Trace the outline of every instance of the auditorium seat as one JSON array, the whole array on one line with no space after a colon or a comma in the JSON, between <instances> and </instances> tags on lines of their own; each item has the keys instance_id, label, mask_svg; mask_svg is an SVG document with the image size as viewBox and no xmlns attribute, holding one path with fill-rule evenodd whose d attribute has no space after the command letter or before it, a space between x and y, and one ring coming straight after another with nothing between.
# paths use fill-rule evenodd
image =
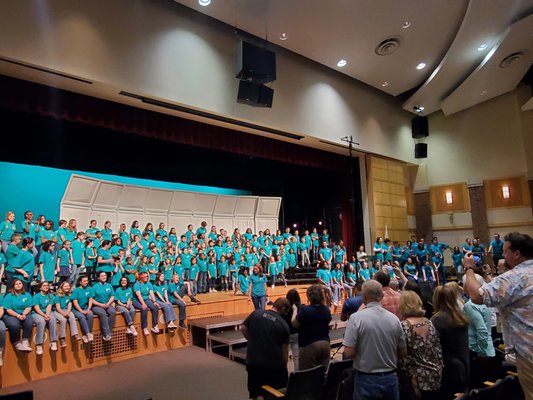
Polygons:
<instances>
[{"instance_id":1,"label":"auditorium seat","mask_svg":"<svg viewBox=\"0 0 533 400\"><path fill-rule=\"evenodd\" d=\"M288 383L286 388L279 390L274 389L269 386L263 386L265 400L279 399L292 400L321 400L322 392L325 376L325 371L324 366L320 365L310 369L294 372L289 375Z\"/></svg>"},{"instance_id":2,"label":"auditorium seat","mask_svg":"<svg viewBox=\"0 0 533 400\"><path fill-rule=\"evenodd\" d=\"M340 382L343 371L353 366L353 359L348 359L346 360L342 360L334 361L329 364L328 370L325 382L323 389L323 400L336 400Z\"/></svg>"},{"instance_id":3,"label":"auditorium seat","mask_svg":"<svg viewBox=\"0 0 533 400\"><path fill-rule=\"evenodd\" d=\"M0 395L0 400L33 400L33 392L34 391L30 390L28 391L24 391L15 393L5 394Z\"/></svg>"}]
</instances>

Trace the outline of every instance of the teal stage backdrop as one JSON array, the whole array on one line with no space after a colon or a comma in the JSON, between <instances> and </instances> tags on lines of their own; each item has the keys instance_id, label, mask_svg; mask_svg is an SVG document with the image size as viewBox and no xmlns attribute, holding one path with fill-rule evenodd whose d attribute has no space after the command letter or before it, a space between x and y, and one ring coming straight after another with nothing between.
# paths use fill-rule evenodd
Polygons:
<instances>
[{"instance_id":1,"label":"teal stage backdrop","mask_svg":"<svg viewBox=\"0 0 533 400\"><path fill-rule=\"evenodd\" d=\"M75 174L126 184L166 189L230 195L250 195L251 193L247 191L206 186L201 186L120 176L67 170L45 167L4 162L0 162L0 221L4 220L5 211L14 211L16 215L16 222L22 221L24 212L31 209L36 217L41 214L52 220L57 224L59 217L60 204L71 174ZM17 231L21 225L17 224Z\"/></svg>"}]
</instances>

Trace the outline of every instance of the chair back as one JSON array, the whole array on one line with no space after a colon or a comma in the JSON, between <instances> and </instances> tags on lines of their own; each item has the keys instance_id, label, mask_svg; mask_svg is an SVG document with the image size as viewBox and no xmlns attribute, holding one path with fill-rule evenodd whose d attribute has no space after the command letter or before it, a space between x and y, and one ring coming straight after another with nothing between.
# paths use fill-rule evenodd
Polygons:
<instances>
[{"instance_id":1,"label":"chair back","mask_svg":"<svg viewBox=\"0 0 533 400\"><path fill-rule=\"evenodd\" d=\"M353 367L353 359L348 359L344 360L335 361L331 362L328 368L327 374L324 386L322 399L326 400L334 400L337 398L337 394L342 373L345 370Z\"/></svg>"},{"instance_id":2,"label":"chair back","mask_svg":"<svg viewBox=\"0 0 533 400\"><path fill-rule=\"evenodd\" d=\"M525 395L521 385L517 376L507 376L503 381L504 388L503 391L505 394L505 398L511 400L511 399L515 400L521 400L525 399Z\"/></svg>"},{"instance_id":3,"label":"chair back","mask_svg":"<svg viewBox=\"0 0 533 400\"><path fill-rule=\"evenodd\" d=\"M324 381L325 370L323 364L310 369L294 372L290 374L286 393L286 400L320 400L321 398Z\"/></svg>"},{"instance_id":4,"label":"chair back","mask_svg":"<svg viewBox=\"0 0 533 400\"><path fill-rule=\"evenodd\" d=\"M504 399L504 390L505 388L503 379L499 379L492 385L484 388L476 389L471 390L467 398L474 400L499 400Z\"/></svg>"},{"instance_id":5,"label":"chair back","mask_svg":"<svg viewBox=\"0 0 533 400\"><path fill-rule=\"evenodd\" d=\"M349 368L342 371L340 378L340 382L337 394L336 400L353 400L354 394L354 386L355 368Z\"/></svg>"}]
</instances>

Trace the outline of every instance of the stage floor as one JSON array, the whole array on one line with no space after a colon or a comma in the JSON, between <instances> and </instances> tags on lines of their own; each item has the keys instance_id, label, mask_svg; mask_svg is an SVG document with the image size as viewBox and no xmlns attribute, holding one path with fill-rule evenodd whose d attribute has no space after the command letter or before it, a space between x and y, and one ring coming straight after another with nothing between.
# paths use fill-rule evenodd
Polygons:
<instances>
[{"instance_id":1,"label":"stage floor","mask_svg":"<svg viewBox=\"0 0 533 400\"><path fill-rule=\"evenodd\" d=\"M119 399L146 400L150 398L154 400L190 400L230 398L235 399L248 399L245 366L222 357L195 347L187 347L181 349L171 350L85 370L61 375L11 387L0 390L0 394L12 393L27 390L33 390L35 400L55 400L59 398L82 400L115 400Z\"/></svg>"}]
</instances>

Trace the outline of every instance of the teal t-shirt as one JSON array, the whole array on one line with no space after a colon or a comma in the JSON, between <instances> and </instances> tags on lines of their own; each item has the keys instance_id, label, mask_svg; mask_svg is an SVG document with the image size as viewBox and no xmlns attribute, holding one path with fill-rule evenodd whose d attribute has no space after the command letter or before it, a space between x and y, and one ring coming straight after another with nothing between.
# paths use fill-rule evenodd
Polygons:
<instances>
[{"instance_id":1,"label":"teal t-shirt","mask_svg":"<svg viewBox=\"0 0 533 400\"><path fill-rule=\"evenodd\" d=\"M68 307L72 300L71 295L64 295L62 296L56 295L54 299L54 303L57 304L59 304L59 307L62 309L60 310L66 311Z\"/></svg>"},{"instance_id":2,"label":"teal t-shirt","mask_svg":"<svg viewBox=\"0 0 533 400\"><path fill-rule=\"evenodd\" d=\"M42 229L41 229L39 233L41 237L41 241L43 241L44 238L44 241L52 241L57 238L57 233L50 229L50 230L44 228Z\"/></svg>"},{"instance_id":3,"label":"teal t-shirt","mask_svg":"<svg viewBox=\"0 0 533 400\"><path fill-rule=\"evenodd\" d=\"M88 267L94 267L96 264L96 258L88 258L91 257L95 257L96 252L94 247L87 247L89 248L85 248L84 253L85 251L85 266Z\"/></svg>"},{"instance_id":4,"label":"teal t-shirt","mask_svg":"<svg viewBox=\"0 0 533 400\"><path fill-rule=\"evenodd\" d=\"M133 289L135 293L140 292L141 296L144 300L146 300L150 298L150 291L154 292L153 291L153 285L149 282L146 283L136 282L133 288Z\"/></svg>"},{"instance_id":5,"label":"teal t-shirt","mask_svg":"<svg viewBox=\"0 0 533 400\"><path fill-rule=\"evenodd\" d=\"M71 242L72 254L73 263L76 265L81 265L83 262L83 257L85 248L84 243L79 240L75 240Z\"/></svg>"},{"instance_id":6,"label":"teal t-shirt","mask_svg":"<svg viewBox=\"0 0 533 400\"><path fill-rule=\"evenodd\" d=\"M370 273L369 269L361 269L359 272L360 277L365 280L365 281L370 279Z\"/></svg>"},{"instance_id":7,"label":"teal t-shirt","mask_svg":"<svg viewBox=\"0 0 533 400\"><path fill-rule=\"evenodd\" d=\"M208 269L208 273L211 279L212 278L216 278L217 276L217 267L215 263L208 263L207 265Z\"/></svg>"},{"instance_id":8,"label":"teal t-shirt","mask_svg":"<svg viewBox=\"0 0 533 400\"><path fill-rule=\"evenodd\" d=\"M18 254L16 258L13 262L13 268L22 269L28 274L28 278L23 277L23 275L16 272L12 275L16 278L20 279L25 282L27 282L31 280L33 276L35 268L35 263L33 255L29 252L25 250L21 250Z\"/></svg>"},{"instance_id":9,"label":"teal t-shirt","mask_svg":"<svg viewBox=\"0 0 533 400\"><path fill-rule=\"evenodd\" d=\"M0 239L1 239L5 241L11 241L11 236L15 233L16 229L16 225L14 222L10 222L6 220L0 223Z\"/></svg>"},{"instance_id":10,"label":"teal t-shirt","mask_svg":"<svg viewBox=\"0 0 533 400\"><path fill-rule=\"evenodd\" d=\"M239 288L241 292L242 293L246 295L249 289L249 277L244 275L240 274L238 278Z\"/></svg>"},{"instance_id":11,"label":"teal t-shirt","mask_svg":"<svg viewBox=\"0 0 533 400\"><path fill-rule=\"evenodd\" d=\"M20 251L20 249L16 246L14 244L10 243L8 246L5 256L6 256L6 272L14 272L13 266L16 259Z\"/></svg>"},{"instance_id":12,"label":"teal t-shirt","mask_svg":"<svg viewBox=\"0 0 533 400\"><path fill-rule=\"evenodd\" d=\"M23 236L23 238L29 237L35 240L36 240L37 236L36 228L39 226L34 222L30 222L28 223L28 227L29 233L26 232L26 221L23 221L21 225L22 232Z\"/></svg>"},{"instance_id":13,"label":"teal t-shirt","mask_svg":"<svg viewBox=\"0 0 533 400\"><path fill-rule=\"evenodd\" d=\"M48 282L53 282L55 275L56 263L56 259L55 255L51 252L42 252L39 258L39 264L43 265L44 280ZM42 274L38 273L39 280L41 280L41 275Z\"/></svg>"},{"instance_id":14,"label":"teal t-shirt","mask_svg":"<svg viewBox=\"0 0 533 400\"><path fill-rule=\"evenodd\" d=\"M71 253L67 250L63 248L59 251L58 255L59 259L59 265L62 266L70 266L70 263Z\"/></svg>"},{"instance_id":15,"label":"teal t-shirt","mask_svg":"<svg viewBox=\"0 0 533 400\"><path fill-rule=\"evenodd\" d=\"M12 310L19 314L22 314L26 308L33 306L33 302L31 294L27 293L22 294L18 295L16 294L8 293L4 299L4 308L7 310Z\"/></svg>"},{"instance_id":16,"label":"teal t-shirt","mask_svg":"<svg viewBox=\"0 0 533 400\"><path fill-rule=\"evenodd\" d=\"M120 287L115 290L115 300L120 302L124 304L127 304L128 300L134 301L133 300L133 292L132 288L128 287L124 288Z\"/></svg>"},{"instance_id":17,"label":"teal t-shirt","mask_svg":"<svg viewBox=\"0 0 533 400\"><path fill-rule=\"evenodd\" d=\"M254 297L261 297L266 295L265 282L266 284L267 279L266 275L261 276L253 274L250 277L250 283L252 287L252 290L251 295Z\"/></svg>"},{"instance_id":18,"label":"teal t-shirt","mask_svg":"<svg viewBox=\"0 0 533 400\"><path fill-rule=\"evenodd\" d=\"M169 299L170 298L170 294L168 293L169 289L167 285L165 284L161 284L163 285L154 285L154 293L158 293L162 298L163 300L158 296L156 294L156 301L165 301L165 295L169 295Z\"/></svg>"},{"instance_id":19,"label":"teal t-shirt","mask_svg":"<svg viewBox=\"0 0 533 400\"><path fill-rule=\"evenodd\" d=\"M277 263L275 262L268 264L268 272L270 276L276 276L277 274Z\"/></svg>"},{"instance_id":20,"label":"teal t-shirt","mask_svg":"<svg viewBox=\"0 0 533 400\"><path fill-rule=\"evenodd\" d=\"M203 259L199 258L198 261L198 263L199 271L203 273L207 272L208 269L207 264L207 259Z\"/></svg>"},{"instance_id":21,"label":"teal t-shirt","mask_svg":"<svg viewBox=\"0 0 533 400\"><path fill-rule=\"evenodd\" d=\"M228 274L228 263L226 262L219 262L218 264L218 268L220 276L227 276Z\"/></svg>"},{"instance_id":22,"label":"teal t-shirt","mask_svg":"<svg viewBox=\"0 0 533 400\"><path fill-rule=\"evenodd\" d=\"M114 265L111 261L111 263L99 263L97 266L96 271L99 272L103 271L106 272L112 272L114 269ZM112 256L108 249L99 248L97 253L98 257L102 257L103 260L107 260L111 258L112 258Z\"/></svg>"},{"instance_id":23,"label":"teal t-shirt","mask_svg":"<svg viewBox=\"0 0 533 400\"><path fill-rule=\"evenodd\" d=\"M40 292L39 292L34 295L32 300L33 304L34 307L39 305L41 312L46 313L46 309L49 305L53 305L54 303L54 295L50 294L44 295ZM37 313L35 309L31 313L36 314Z\"/></svg>"},{"instance_id":24,"label":"teal t-shirt","mask_svg":"<svg viewBox=\"0 0 533 400\"><path fill-rule=\"evenodd\" d=\"M319 250L319 254L323 256L321 257L326 261L330 260L332 256L332 251L330 248L326 247L327 248L322 248Z\"/></svg>"},{"instance_id":25,"label":"teal t-shirt","mask_svg":"<svg viewBox=\"0 0 533 400\"><path fill-rule=\"evenodd\" d=\"M331 281L331 273L329 270L325 269L319 269L316 274L317 278L321 279L325 284L329 284Z\"/></svg>"},{"instance_id":26,"label":"teal t-shirt","mask_svg":"<svg viewBox=\"0 0 533 400\"><path fill-rule=\"evenodd\" d=\"M72 293L71 299L73 300L77 300L78 302L79 307L84 310L87 309L89 300L90 298L94 297L93 290L92 288L88 286L85 288L79 286L77 287L76 287Z\"/></svg>"},{"instance_id":27,"label":"teal t-shirt","mask_svg":"<svg viewBox=\"0 0 533 400\"><path fill-rule=\"evenodd\" d=\"M194 264L196 265L191 265L189 275L189 280L192 281L196 280L197 276L199 272L199 268L198 264Z\"/></svg>"}]
</instances>

